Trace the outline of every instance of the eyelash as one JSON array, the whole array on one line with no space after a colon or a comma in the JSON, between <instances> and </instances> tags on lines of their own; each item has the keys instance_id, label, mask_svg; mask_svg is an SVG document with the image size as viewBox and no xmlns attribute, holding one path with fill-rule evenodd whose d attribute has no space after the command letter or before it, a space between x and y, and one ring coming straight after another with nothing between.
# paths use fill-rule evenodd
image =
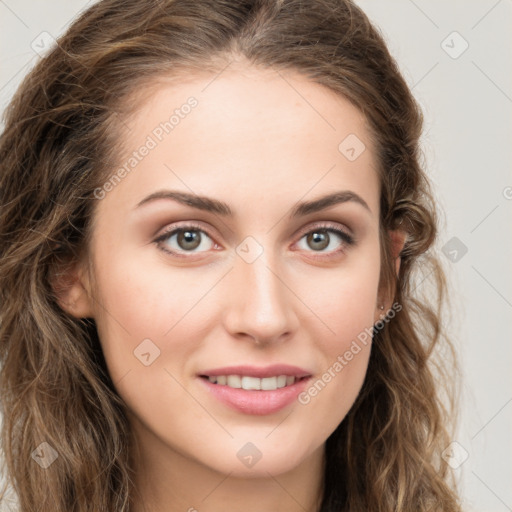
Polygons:
<instances>
[{"instance_id":1,"label":"eyelash","mask_svg":"<svg viewBox=\"0 0 512 512\"><path fill-rule=\"evenodd\" d=\"M328 257L344 252L346 248L355 245L355 239L350 235L335 225L327 222L316 225L300 234L299 241L303 239L307 235L319 231L333 232L342 240L341 247L333 251L326 253L318 252L321 256L314 256L318 259ZM164 252L174 256L188 258L187 253L194 254L194 252L186 251L180 252L168 249L163 246L163 242L180 232L187 231L198 231L208 236L212 241L216 245L211 235L200 225L192 223L188 223L168 230L153 241ZM307 251L315 253L316 251Z\"/></svg>"}]
</instances>

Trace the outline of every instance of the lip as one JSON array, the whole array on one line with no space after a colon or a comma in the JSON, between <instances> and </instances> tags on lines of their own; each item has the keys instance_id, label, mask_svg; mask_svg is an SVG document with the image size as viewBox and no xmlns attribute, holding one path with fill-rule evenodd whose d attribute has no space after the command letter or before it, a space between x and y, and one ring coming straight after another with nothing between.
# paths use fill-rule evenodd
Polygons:
<instances>
[{"instance_id":1,"label":"lip","mask_svg":"<svg viewBox=\"0 0 512 512\"><path fill-rule=\"evenodd\" d=\"M306 370L295 366L278 364L265 367L257 367L245 365L241 366L233 366L203 371L198 374L198 379L206 389L210 393L223 404L243 414L256 415L267 415L275 413L283 409L295 401L297 397L305 388L312 375ZM269 391L236 389L228 386L211 383L205 376L218 376L221 375L242 375L261 378L282 375L294 376L301 379L289 386Z\"/></svg>"},{"instance_id":2,"label":"lip","mask_svg":"<svg viewBox=\"0 0 512 512\"><path fill-rule=\"evenodd\" d=\"M247 365L232 366L207 370L198 373L199 376L239 375L261 378L283 375L293 376L297 378L310 377L312 373L302 368L296 366L285 364L275 364L264 367L258 367Z\"/></svg>"}]
</instances>

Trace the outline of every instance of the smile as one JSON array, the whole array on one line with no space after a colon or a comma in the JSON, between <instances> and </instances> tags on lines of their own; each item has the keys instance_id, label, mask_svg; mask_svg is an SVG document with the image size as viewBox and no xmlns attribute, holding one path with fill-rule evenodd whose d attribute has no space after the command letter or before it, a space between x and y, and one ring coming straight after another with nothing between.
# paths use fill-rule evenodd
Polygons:
<instances>
[{"instance_id":1,"label":"smile","mask_svg":"<svg viewBox=\"0 0 512 512\"><path fill-rule=\"evenodd\" d=\"M202 377L209 380L211 383L237 389L271 391L293 385L297 381L302 379L297 377L288 375L280 375L261 378L242 375L227 375L207 376L203 375Z\"/></svg>"}]
</instances>

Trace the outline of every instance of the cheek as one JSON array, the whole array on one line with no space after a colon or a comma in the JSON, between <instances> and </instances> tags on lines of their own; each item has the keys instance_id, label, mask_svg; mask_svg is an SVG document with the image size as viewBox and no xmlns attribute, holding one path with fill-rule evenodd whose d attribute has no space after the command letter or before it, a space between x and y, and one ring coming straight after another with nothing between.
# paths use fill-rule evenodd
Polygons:
<instances>
[{"instance_id":1,"label":"cheek","mask_svg":"<svg viewBox=\"0 0 512 512\"><path fill-rule=\"evenodd\" d=\"M343 391L341 396L345 397L347 404L355 397L363 381L371 348L372 332L377 294L377 286L374 279L360 280L353 276L345 280L342 286L326 295L321 311L324 312L324 321L331 331L331 335L318 338L317 345L324 357L322 380L326 383L333 383L330 388L339 388ZM371 275L370 271L367 276Z\"/></svg>"},{"instance_id":2,"label":"cheek","mask_svg":"<svg viewBox=\"0 0 512 512\"><path fill-rule=\"evenodd\" d=\"M376 236L361 249L348 255L346 260L337 268L326 270L321 270L314 268L303 270L295 276L297 293L308 307L315 315L314 319L319 329L323 329L323 336L317 336L314 342L322 346L322 351L331 358L345 348L360 333L373 326L377 306L380 271L380 261L378 240Z\"/></svg>"},{"instance_id":3,"label":"cheek","mask_svg":"<svg viewBox=\"0 0 512 512\"><path fill-rule=\"evenodd\" d=\"M183 269L164 272L155 263L134 258L126 258L126 260L117 259L116 263L97 270L98 296L102 303L101 312L96 322L106 364L115 387L130 411L151 430L151 423L158 419L158 424L167 426L175 424L175 410L185 410L191 423L199 425L204 418L204 410L195 403L183 389L181 383L185 382L189 364L202 339L196 335L201 322L197 315L201 298L216 282L215 276L203 276L202 280L195 280ZM194 433L200 438L201 431Z\"/></svg>"},{"instance_id":4,"label":"cheek","mask_svg":"<svg viewBox=\"0 0 512 512\"><path fill-rule=\"evenodd\" d=\"M323 418L312 427L317 438L327 438L343 420L352 407L360 391L365 379L371 350L374 306L376 298L376 288L368 286L367 288L355 287L353 289L345 288L336 295L331 295L331 301L326 301L323 310L325 314L325 322L334 332L327 336L318 337L316 341L317 348L322 355L321 372L310 381L307 388L299 395L298 401L306 409L308 417Z\"/></svg>"},{"instance_id":5,"label":"cheek","mask_svg":"<svg viewBox=\"0 0 512 512\"><path fill-rule=\"evenodd\" d=\"M377 242L371 251L359 253L357 260L347 261L347 265L326 278L316 281L318 286L310 290L307 300L313 305L320 319L316 332L315 344L322 356L321 373L313 379L308 387L299 397L299 401L309 412L312 416L325 418L320 427L324 436L328 436L344 418L354 403L365 379L371 348L375 309L377 304L380 263Z\"/></svg>"},{"instance_id":6,"label":"cheek","mask_svg":"<svg viewBox=\"0 0 512 512\"><path fill-rule=\"evenodd\" d=\"M98 302L96 323L106 361L114 382L129 371L140 372L149 369L172 367L171 360L187 360L188 356L197 348L194 343L195 338L190 330L191 325L201 325L200 319L196 316L201 309L197 307L203 295L214 286L217 276L203 275L200 279L198 274L182 269L175 269L162 272L162 266L149 261L132 257L124 259L118 258L113 262L96 268L96 274ZM153 361L147 369L143 363Z\"/></svg>"},{"instance_id":7,"label":"cheek","mask_svg":"<svg viewBox=\"0 0 512 512\"><path fill-rule=\"evenodd\" d=\"M370 272L362 279L358 279L353 275L341 280L337 286L335 279L330 285L330 289L318 297L319 310L326 325L332 332L333 336L326 339L331 340L342 340L353 337L360 330L373 325L375 311L377 300L377 280L370 278Z\"/></svg>"}]
</instances>

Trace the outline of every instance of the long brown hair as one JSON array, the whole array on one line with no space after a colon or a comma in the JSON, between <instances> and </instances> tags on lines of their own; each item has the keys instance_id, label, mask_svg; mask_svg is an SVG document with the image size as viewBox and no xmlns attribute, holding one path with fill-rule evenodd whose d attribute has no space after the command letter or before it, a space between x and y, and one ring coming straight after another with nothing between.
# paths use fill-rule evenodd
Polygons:
<instances>
[{"instance_id":1,"label":"long brown hair","mask_svg":"<svg viewBox=\"0 0 512 512\"><path fill-rule=\"evenodd\" d=\"M442 331L441 316L445 295L444 273L432 249L438 229L435 205L422 165L419 144L423 116L379 32L357 6L348 0L102 0L83 13L22 82L4 114L5 127L0 139L0 339L2 428L1 441L8 481L18 496L21 512L129 511L134 476L129 457L131 437L123 402L109 377L93 320L72 318L59 307L51 279L87 250L91 229L90 220L97 202L93 191L104 183L118 162L122 116L134 111L150 80L164 73L179 78L194 70L219 72L237 55L258 67L295 71L349 99L365 115L377 148L381 189L380 219L382 271L381 280L401 307L392 320L376 331L366 379L354 406L327 442L322 512L361 511L400 512L439 510L450 512L460 510L441 451L449 444L448 425L451 388L446 386L453 368L453 347ZM399 227L408 233L396 278L388 231ZM54 449L59 459L44 469L34 462L34 450L48 449L44 442ZM430 284L429 295L421 298L417 275L421 268ZM443 357L433 358L440 346Z\"/></svg>"}]
</instances>

